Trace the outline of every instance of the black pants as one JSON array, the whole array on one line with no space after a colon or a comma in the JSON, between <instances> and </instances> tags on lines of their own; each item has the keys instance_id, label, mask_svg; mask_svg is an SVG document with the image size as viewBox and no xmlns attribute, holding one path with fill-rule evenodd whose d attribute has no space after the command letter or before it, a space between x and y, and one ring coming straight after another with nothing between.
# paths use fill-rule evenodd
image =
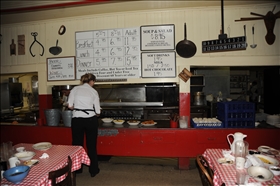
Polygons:
<instances>
[{"instance_id":1,"label":"black pants","mask_svg":"<svg viewBox=\"0 0 280 186\"><path fill-rule=\"evenodd\" d=\"M97 153L97 149L96 145L97 145L98 125L98 120L96 116L88 118L72 118L71 128L72 130L72 145L74 145L83 146L84 142L84 134L86 134L86 145L88 153L89 159L90 157L91 163L89 169L89 173L95 174L99 172L98 161Z\"/></svg>"}]
</instances>

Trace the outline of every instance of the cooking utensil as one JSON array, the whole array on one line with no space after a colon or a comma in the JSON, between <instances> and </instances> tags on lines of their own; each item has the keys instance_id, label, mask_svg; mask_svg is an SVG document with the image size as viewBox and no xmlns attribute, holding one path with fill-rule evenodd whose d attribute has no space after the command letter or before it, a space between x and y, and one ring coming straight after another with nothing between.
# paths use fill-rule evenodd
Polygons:
<instances>
[{"instance_id":1,"label":"cooking utensil","mask_svg":"<svg viewBox=\"0 0 280 186\"><path fill-rule=\"evenodd\" d=\"M30 46L29 50L31 55L33 56L31 57L35 57L35 54L33 54L31 48L32 50L32 46L33 46L35 42L39 44L42 48L42 54L41 52L40 56L43 56L44 52L44 48L42 44L38 41L37 42L36 36L38 36L38 33L36 32L32 32L31 34L34 38L34 40Z\"/></svg>"},{"instance_id":2,"label":"cooking utensil","mask_svg":"<svg viewBox=\"0 0 280 186\"><path fill-rule=\"evenodd\" d=\"M244 30L244 34L246 42L245 45L247 49L248 44L247 44L246 31L246 25L243 26Z\"/></svg>"},{"instance_id":3,"label":"cooking utensil","mask_svg":"<svg viewBox=\"0 0 280 186\"><path fill-rule=\"evenodd\" d=\"M181 41L177 43L176 47L176 51L178 54L180 56L184 58L189 58L195 55L195 54L197 50L196 45L191 41L187 40L187 36L186 38L187 33L186 22L184 25L184 40Z\"/></svg>"},{"instance_id":4,"label":"cooking utensil","mask_svg":"<svg viewBox=\"0 0 280 186\"><path fill-rule=\"evenodd\" d=\"M56 55L60 54L62 52L62 48L58 46L58 40L57 38L56 46L50 48L49 51L51 54Z\"/></svg>"},{"instance_id":5,"label":"cooking utensil","mask_svg":"<svg viewBox=\"0 0 280 186\"><path fill-rule=\"evenodd\" d=\"M254 26L252 26L252 30L253 40L253 44L249 46L252 48L256 48L257 46L257 44L255 44L254 39Z\"/></svg>"}]
</instances>

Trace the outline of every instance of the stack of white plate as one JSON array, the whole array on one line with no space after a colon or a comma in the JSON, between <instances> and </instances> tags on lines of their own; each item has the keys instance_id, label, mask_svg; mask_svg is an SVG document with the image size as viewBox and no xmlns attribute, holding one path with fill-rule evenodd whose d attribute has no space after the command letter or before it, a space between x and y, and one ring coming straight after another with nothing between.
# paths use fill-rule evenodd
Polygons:
<instances>
[{"instance_id":1,"label":"stack of white plate","mask_svg":"<svg viewBox=\"0 0 280 186\"><path fill-rule=\"evenodd\" d=\"M267 118L266 122L271 125L273 125L280 124L280 115L268 115Z\"/></svg>"}]
</instances>

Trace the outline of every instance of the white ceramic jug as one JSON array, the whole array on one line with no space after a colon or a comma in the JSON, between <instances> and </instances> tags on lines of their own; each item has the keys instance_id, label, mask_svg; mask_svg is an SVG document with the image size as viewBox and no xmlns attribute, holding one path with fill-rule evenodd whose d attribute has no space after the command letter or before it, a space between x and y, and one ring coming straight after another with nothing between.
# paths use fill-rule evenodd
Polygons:
<instances>
[{"instance_id":1,"label":"white ceramic jug","mask_svg":"<svg viewBox=\"0 0 280 186\"><path fill-rule=\"evenodd\" d=\"M20 162L18 158L16 157L11 157L10 159L9 157L9 162L10 168L17 166L19 163L20 165Z\"/></svg>"},{"instance_id":2,"label":"white ceramic jug","mask_svg":"<svg viewBox=\"0 0 280 186\"><path fill-rule=\"evenodd\" d=\"M233 134L228 134L227 137L228 142L230 146L230 148L233 154L235 154L235 142L241 140L242 140L246 137L248 136L246 135L244 135L244 134L240 132L237 132ZM233 142L231 143L229 139L230 136L234 137L233 138Z\"/></svg>"}]
</instances>

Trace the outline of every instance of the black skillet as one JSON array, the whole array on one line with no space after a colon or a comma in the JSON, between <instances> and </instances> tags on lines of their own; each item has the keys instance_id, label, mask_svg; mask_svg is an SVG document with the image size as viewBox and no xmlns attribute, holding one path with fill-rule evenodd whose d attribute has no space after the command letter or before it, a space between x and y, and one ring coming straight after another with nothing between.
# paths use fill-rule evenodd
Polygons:
<instances>
[{"instance_id":1,"label":"black skillet","mask_svg":"<svg viewBox=\"0 0 280 186\"><path fill-rule=\"evenodd\" d=\"M61 53L62 52L62 48L58 46L58 41L57 39L56 46L51 47L49 50L50 53L54 55L57 55Z\"/></svg>"},{"instance_id":2,"label":"black skillet","mask_svg":"<svg viewBox=\"0 0 280 186\"><path fill-rule=\"evenodd\" d=\"M187 40L186 35L187 35L186 32L187 32L186 23L184 25L184 38L185 36L184 40L181 41L177 43L176 48L177 54L182 57L185 58L189 58L195 55L197 49L195 44L191 41Z\"/></svg>"}]
</instances>

